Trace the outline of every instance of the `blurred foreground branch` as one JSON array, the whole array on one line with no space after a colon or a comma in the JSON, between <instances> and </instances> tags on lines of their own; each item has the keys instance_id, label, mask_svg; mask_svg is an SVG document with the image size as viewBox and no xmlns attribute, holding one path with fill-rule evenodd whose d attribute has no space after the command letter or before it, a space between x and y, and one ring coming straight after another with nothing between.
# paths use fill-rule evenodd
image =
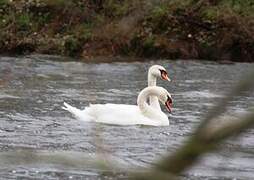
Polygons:
<instances>
[{"instance_id":1,"label":"blurred foreground branch","mask_svg":"<svg viewBox=\"0 0 254 180\"><path fill-rule=\"evenodd\" d=\"M248 114L236 120L227 121L215 129L210 126L213 120L226 111L227 106L232 99L236 96L241 95L247 91L253 90L254 86L253 78L254 76L254 70L244 78L218 105L219 106L214 107L208 115L196 130L191 138L180 148L174 153L169 155L158 163L153 169L151 169L146 173L135 174L132 179L153 179L160 174L160 179L175 179L175 176L178 175L188 168L190 168L200 157L206 153L216 149L220 143L230 137L240 135L243 131L253 127L254 125L254 109L250 109Z\"/></svg>"}]
</instances>

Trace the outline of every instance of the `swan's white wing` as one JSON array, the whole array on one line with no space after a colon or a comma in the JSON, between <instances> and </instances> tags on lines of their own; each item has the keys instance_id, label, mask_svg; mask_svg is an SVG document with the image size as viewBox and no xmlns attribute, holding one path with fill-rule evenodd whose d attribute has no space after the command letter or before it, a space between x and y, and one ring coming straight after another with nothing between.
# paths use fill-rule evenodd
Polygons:
<instances>
[{"instance_id":1,"label":"swan's white wing","mask_svg":"<svg viewBox=\"0 0 254 180\"><path fill-rule=\"evenodd\" d=\"M158 122L150 119L144 116L140 111L138 107L139 106L134 105L116 104L93 104L95 105L90 105L90 107L86 108L85 112L86 111L88 115L94 118L94 121L103 123L121 125L130 125L141 124L157 126Z\"/></svg>"}]
</instances>

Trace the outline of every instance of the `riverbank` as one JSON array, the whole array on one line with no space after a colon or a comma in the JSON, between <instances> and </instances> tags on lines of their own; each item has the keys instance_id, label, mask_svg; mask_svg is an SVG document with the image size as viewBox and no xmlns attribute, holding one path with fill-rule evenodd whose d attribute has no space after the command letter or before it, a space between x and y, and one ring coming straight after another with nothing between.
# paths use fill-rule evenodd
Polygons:
<instances>
[{"instance_id":1,"label":"riverbank","mask_svg":"<svg viewBox=\"0 0 254 180\"><path fill-rule=\"evenodd\" d=\"M193 0L183 1L177 0L167 1L163 1L110 0L112 1L100 0L95 1L89 0L76 0L68 1L58 0L54 1L46 0L32 0L28 1L8 0L1 0L0 5L0 53L17 54L27 54L32 53L66 55L64 56L80 57L84 60L103 56L105 57L122 56L129 57L183 59L198 59L221 60L254 62L254 3L250 0Z\"/></svg>"}]
</instances>

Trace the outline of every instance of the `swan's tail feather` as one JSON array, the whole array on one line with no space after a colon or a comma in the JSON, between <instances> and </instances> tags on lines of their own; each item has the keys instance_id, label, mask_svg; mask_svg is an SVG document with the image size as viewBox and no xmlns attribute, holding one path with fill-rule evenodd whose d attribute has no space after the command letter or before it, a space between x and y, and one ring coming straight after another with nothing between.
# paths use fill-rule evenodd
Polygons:
<instances>
[{"instance_id":1,"label":"swan's tail feather","mask_svg":"<svg viewBox=\"0 0 254 180\"><path fill-rule=\"evenodd\" d=\"M94 119L88 114L87 114L86 110L82 110L78 109L77 108L72 106L65 102L64 101L64 106L62 106L62 110L63 109L70 112L71 114L75 116L76 119L84 121L91 121Z\"/></svg>"},{"instance_id":2,"label":"swan's tail feather","mask_svg":"<svg viewBox=\"0 0 254 180\"><path fill-rule=\"evenodd\" d=\"M70 112L71 113L76 116L78 116L81 111L81 110L78 109L72 106L65 102L64 101L64 106L62 106L62 110L63 109Z\"/></svg>"}]
</instances>

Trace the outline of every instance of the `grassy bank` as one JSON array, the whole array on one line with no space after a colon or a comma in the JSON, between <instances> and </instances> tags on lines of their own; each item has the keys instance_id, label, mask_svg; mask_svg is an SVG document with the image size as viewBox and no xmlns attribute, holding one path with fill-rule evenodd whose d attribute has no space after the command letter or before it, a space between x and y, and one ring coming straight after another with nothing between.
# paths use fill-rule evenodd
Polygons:
<instances>
[{"instance_id":1,"label":"grassy bank","mask_svg":"<svg viewBox=\"0 0 254 180\"><path fill-rule=\"evenodd\" d=\"M0 53L20 54L29 53L38 53L55 54L81 57L84 59L89 59L95 57L125 56L130 57L155 57L175 59L179 58L184 59L200 59L221 60L244 61L254 61L254 2L250 0L166 0L162 1L156 0L145 1L129 0L73 0L69 1L59 0L0 0Z\"/></svg>"}]
</instances>

